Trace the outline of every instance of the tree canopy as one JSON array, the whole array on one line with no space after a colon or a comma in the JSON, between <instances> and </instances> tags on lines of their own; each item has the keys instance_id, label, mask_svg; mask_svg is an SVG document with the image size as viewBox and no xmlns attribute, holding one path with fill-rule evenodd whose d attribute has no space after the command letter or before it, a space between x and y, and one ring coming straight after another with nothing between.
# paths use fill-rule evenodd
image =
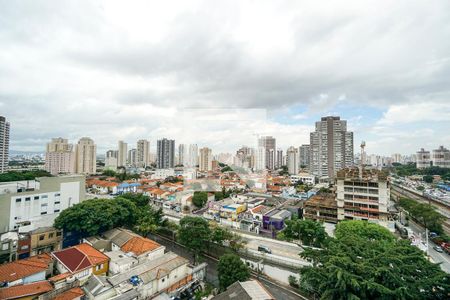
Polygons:
<instances>
[{"instance_id":1,"label":"tree canopy","mask_svg":"<svg viewBox=\"0 0 450 300\"><path fill-rule=\"evenodd\" d=\"M450 288L448 275L440 269L439 265L429 262L422 251L412 245L406 240L398 240L386 229L378 225L360 221L343 221L336 226L336 238L331 238L323 250L305 249L301 256L312 262L312 266L303 267L300 271L300 288L323 299L447 299Z\"/></svg>"},{"instance_id":2,"label":"tree canopy","mask_svg":"<svg viewBox=\"0 0 450 300\"><path fill-rule=\"evenodd\" d=\"M431 231L441 234L443 231L442 224L445 219L445 217L438 212L434 207L429 204L420 203L411 199L407 198L399 198L398 204L406 210L412 218L423 225Z\"/></svg>"},{"instance_id":3,"label":"tree canopy","mask_svg":"<svg viewBox=\"0 0 450 300\"><path fill-rule=\"evenodd\" d=\"M199 208L203 207L206 203L208 198L208 196L207 192L201 191L195 191L192 198L192 201L195 206Z\"/></svg>"},{"instance_id":4,"label":"tree canopy","mask_svg":"<svg viewBox=\"0 0 450 300\"><path fill-rule=\"evenodd\" d=\"M204 218L198 217L186 216L180 220L180 227L178 233L178 241L192 251L196 257L197 255L207 248L207 241L209 241L211 235L211 231L208 223Z\"/></svg>"},{"instance_id":5,"label":"tree canopy","mask_svg":"<svg viewBox=\"0 0 450 300\"><path fill-rule=\"evenodd\" d=\"M285 229L282 232L284 236L287 240L297 239L301 240L304 245L311 246L320 247L326 242L327 236L325 229L322 223L307 219L306 220L298 219L294 219L290 220L287 220Z\"/></svg>"},{"instance_id":6,"label":"tree canopy","mask_svg":"<svg viewBox=\"0 0 450 300\"><path fill-rule=\"evenodd\" d=\"M0 182L9 182L14 181L29 180L33 180L38 177L51 177L52 175L48 172L44 170L34 170L30 171L9 171L5 173L0 174Z\"/></svg>"},{"instance_id":7,"label":"tree canopy","mask_svg":"<svg viewBox=\"0 0 450 300\"><path fill-rule=\"evenodd\" d=\"M248 280L250 276L250 272L248 268L242 260L237 255L233 254L225 254L219 258L218 269L219 286L222 291L232 284L237 281L244 281Z\"/></svg>"}]
</instances>

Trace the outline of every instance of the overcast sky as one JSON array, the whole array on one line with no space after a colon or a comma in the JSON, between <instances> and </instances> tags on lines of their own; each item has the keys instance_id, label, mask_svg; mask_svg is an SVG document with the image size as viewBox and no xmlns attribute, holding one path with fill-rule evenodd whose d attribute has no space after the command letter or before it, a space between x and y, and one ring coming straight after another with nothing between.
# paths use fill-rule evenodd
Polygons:
<instances>
[{"instance_id":1,"label":"overcast sky","mask_svg":"<svg viewBox=\"0 0 450 300\"><path fill-rule=\"evenodd\" d=\"M44 151L46 142L53 137L66 137L75 143L81 136L89 136L96 141L100 153L115 147L120 138L132 144L139 138L150 138L153 149L158 137L174 138L177 143L195 143L210 146L214 152L234 151L242 144L253 145L257 135L274 135L281 149L309 142L309 133L321 116L332 114L347 120L349 129L355 131L355 147L362 139L367 141L367 152L383 154L402 153L411 154L421 147L433 149L442 144L450 148L450 0L402 1L262 1L186 1L16 1L0 0L0 111L11 123L11 150Z\"/></svg>"}]
</instances>

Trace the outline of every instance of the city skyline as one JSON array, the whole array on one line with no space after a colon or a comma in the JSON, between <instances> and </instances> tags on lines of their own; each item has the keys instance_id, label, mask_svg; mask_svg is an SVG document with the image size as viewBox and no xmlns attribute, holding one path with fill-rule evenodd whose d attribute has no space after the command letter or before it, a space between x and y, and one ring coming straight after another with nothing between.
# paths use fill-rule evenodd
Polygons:
<instances>
[{"instance_id":1,"label":"city skyline","mask_svg":"<svg viewBox=\"0 0 450 300\"><path fill-rule=\"evenodd\" d=\"M186 144L193 142L221 152L231 152L256 134L276 136L279 147L305 144L316 120L325 115L337 115L348 121L348 129L354 132L355 141L365 140L374 153L385 155L396 152L413 153L422 147L429 148L446 143L450 138L449 70L448 55L450 47L448 27L445 23L450 13L449 1L419 2L412 6L407 2L386 3L355 1L344 6L334 3L319 5L298 1L284 5L269 2L254 8L244 1L235 2L166 4L145 2L122 6L118 3L97 1L76 3L11 3L3 8L1 14L4 26L0 27L0 111L15 126L11 132L11 150L43 151L45 143L53 137L63 136L72 141L87 135L99 144L99 152L104 152L121 139L129 142L144 138L154 141L166 136ZM236 109L245 117L230 120L227 111ZM373 15L373 10L384 11L383 16ZM31 14L21 14L25 7ZM85 18L73 18L78 13ZM434 45L431 50L422 45ZM204 118L211 122L205 127Z\"/></svg>"}]
</instances>

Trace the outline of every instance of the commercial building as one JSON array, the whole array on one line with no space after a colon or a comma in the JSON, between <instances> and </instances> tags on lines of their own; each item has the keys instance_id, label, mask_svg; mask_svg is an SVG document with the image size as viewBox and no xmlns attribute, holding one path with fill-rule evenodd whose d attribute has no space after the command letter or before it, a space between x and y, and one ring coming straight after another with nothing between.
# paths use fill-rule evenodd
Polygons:
<instances>
[{"instance_id":1,"label":"commercial building","mask_svg":"<svg viewBox=\"0 0 450 300\"><path fill-rule=\"evenodd\" d=\"M58 216L61 211L78 203L85 199L85 177L81 175L67 175L56 177L40 177L35 180L0 183L0 232L5 232L19 229L20 232L27 232L42 227L48 227L53 225L54 219Z\"/></svg>"},{"instance_id":2,"label":"commercial building","mask_svg":"<svg viewBox=\"0 0 450 300\"><path fill-rule=\"evenodd\" d=\"M208 172L208 171L212 171L212 150L209 148L205 147L200 149L199 162L199 171Z\"/></svg>"},{"instance_id":3,"label":"commercial building","mask_svg":"<svg viewBox=\"0 0 450 300\"><path fill-rule=\"evenodd\" d=\"M423 149L425 148L421 148L416 154L416 168L418 169L422 169L427 168L431 166L431 161L430 152L425 150Z\"/></svg>"},{"instance_id":4,"label":"commercial building","mask_svg":"<svg viewBox=\"0 0 450 300\"><path fill-rule=\"evenodd\" d=\"M262 146L265 150L265 167L270 170L274 170L275 168L276 144L276 139L271 136L263 136L258 139L258 148Z\"/></svg>"},{"instance_id":5,"label":"commercial building","mask_svg":"<svg viewBox=\"0 0 450 300\"><path fill-rule=\"evenodd\" d=\"M127 143L123 142L124 141L119 141L118 144L118 150L117 163L117 167L121 167L126 166L128 150Z\"/></svg>"},{"instance_id":6,"label":"commercial building","mask_svg":"<svg viewBox=\"0 0 450 300\"><path fill-rule=\"evenodd\" d=\"M71 174L75 173L75 154L73 150L73 145L68 143L68 140L63 138L53 138L47 145L46 149L45 164L45 170L53 175L64 174Z\"/></svg>"},{"instance_id":7,"label":"commercial building","mask_svg":"<svg viewBox=\"0 0 450 300\"><path fill-rule=\"evenodd\" d=\"M162 139L157 141L157 168L160 169L164 169L173 168L175 164L175 141L173 140L169 140L165 138Z\"/></svg>"},{"instance_id":8,"label":"commercial building","mask_svg":"<svg viewBox=\"0 0 450 300\"><path fill-rule=\"evenodd\" d=\"M450 168L450 152L448 149L441 145L439 148L432 151L432 155L431 159L432 159L433 166L444 168Z\"/></svg>"},{"instance_id":9,"label":"commercial building","mask_svg":"<svg viewBox=\"0 0 450 300\"><path fill-rule=\"evenodd\" d=\"M287 149L286 158L286 162L289 174L292 175L298 174L299 172L299 160L298 149L292 146Z\"/></svg>"},{"instance_id":10,"label":"commercial building","mask_svg":"<svg viewBox=\"0 0 450 300\"><path fill-rule=\"evenodd\" d=\"M85 174L87 175L96 173L96 146L94 142L91 138L87 137L82 137L78 142L76 146L76 173L81 174Z\"/></svg>"},{"instance_id":11,"label":"commercial building","mask_svg":"<svg viewBox=\"0 0 450 300\"><path fill-rule=\"evenodd\" d=\"M315 131L310 133L310 172L319 177L326 177L330 179L334 177L339 170L352 166L354 157L353 150L353 132L347 131L347 122L336 116L321 117L321 121L315 122Z\"/></svg>"},{"instance_id":12,"label":"commercial building","mask_svg":"<svg viewBox=\"0 0 450 300\"><path fill-rule=\"evenodd\" d=\"M304 144L299 147L299 154L300 166L303 168L309 168L310 162L310 145L308 144Z\"/></svg>"},{"instance_id":13,"label":"commercial building","mask_svg":"<svg viewBox=\"0 0 450 300\"><path fill-rule=\"evenodd\" d=\"M0 116L0 173L3 173L7 171L8 167L9 148L10 132L10 123L6 121L6 117Z\"/></svg>"},{"instance_id":14,"label":"commercial building","mask_svg":"<svg viewBox=\"0 0 450 300\"><path fill-rule=\"evenodd\" d=\"M338 171L336 178L336 198L338 209L338 220L363 220L386 221L388 217L388 210L390 198L390 186L387 174L379 170L369 169L348 168Z\"/></svg>"},{"instance_id":15,"label":"commercial building","mask_svg":"<svg viewBox=\"0 0 450 300\"><path fill-rule=\"evenodd\" d=\"M137 145L136 162L138 167L145 167L150 165L149 156L150 152L150 143L148 140L142 139L137 141Z\"/></svg>"}]
</instances>

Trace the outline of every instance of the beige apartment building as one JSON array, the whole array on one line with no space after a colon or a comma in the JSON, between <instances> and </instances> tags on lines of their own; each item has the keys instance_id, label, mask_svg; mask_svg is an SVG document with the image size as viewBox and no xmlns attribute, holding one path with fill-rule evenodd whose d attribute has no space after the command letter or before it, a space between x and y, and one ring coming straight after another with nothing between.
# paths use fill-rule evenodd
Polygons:
<instances>
[{"instance_id":1,"label":"beige apartment building","mask_svg":"<svg viewBox=\"0 0 450 300\"><path fill-rule=\"evenodd\" d=\"M82 137L78 142L76 146L76 173L81 174L85 174L87 175L96 173L96 146L94 142L91 138L87 137Z\"/></svg>"},{"instance_id":2,"label":"beige apartment building","mask_svg":"<svg viewBox=\"0 0 450 300\"><path fill-rule=\"evenodd\" d=\"M53 138L47 145L46 149L45 166L45 170L53 175L64 174L71 174L75 173L75 153L73 150L73 145L68 143L68 140L63 138Z\"/></svg>"},{"instance_id":3,"label":"beige apartment building","mask_svg":"<svg viewBox=\"0 0 450 300\"><path fill-rule=\"evenodd\" d=\"M212 171L212 150L209 148L205 147L200 149L199 164L199 171L207 172L208 171Z\"/></svg>"}]
</instances>

